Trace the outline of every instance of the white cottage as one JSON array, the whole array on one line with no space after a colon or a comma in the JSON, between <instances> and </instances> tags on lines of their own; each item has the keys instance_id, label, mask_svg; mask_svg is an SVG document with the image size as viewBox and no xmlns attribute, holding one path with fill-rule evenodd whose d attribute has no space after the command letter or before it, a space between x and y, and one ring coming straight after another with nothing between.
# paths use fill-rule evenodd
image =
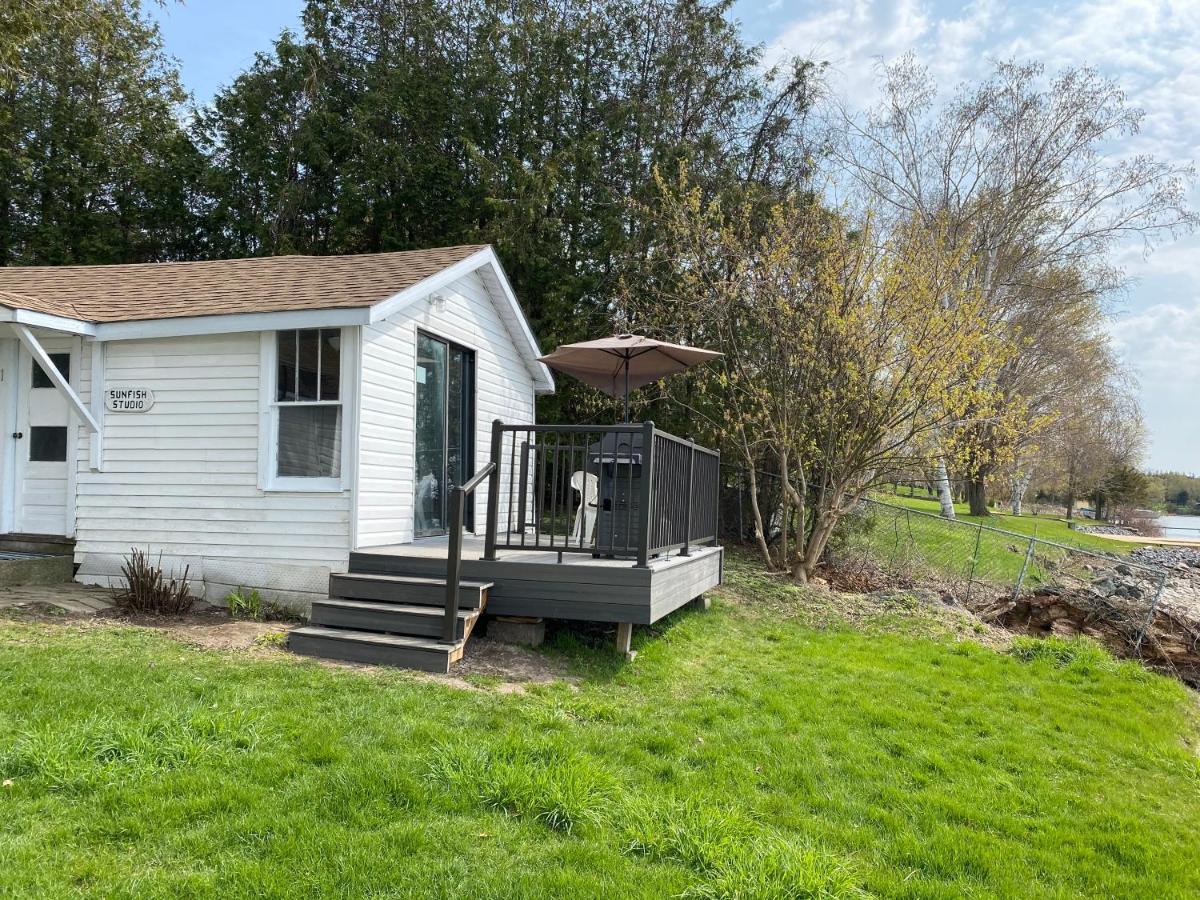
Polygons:
<instances>
[{"instance_id":1,"label":"white cottage","mask_svg":"<svg viewBox=\"0 0 1200 900\"><path fill-rule=\"evenodd\" d=\"M301 256L137 265L0 268L0 411L3 427L0 533L73 536L78 581L108 585L132 546L147 547L175 571L188 565L191 577L214 602L241 585L304 607L327 594L330 573L345 572L353 548L398 544L446 532L446 486L470 476L487 453L492 420L533 423L535 396L554 387L538 346L493 250L485 245L338 257ZM466 519L482 521L486 494L480 490Z\"/></svg>"}]
</instances>

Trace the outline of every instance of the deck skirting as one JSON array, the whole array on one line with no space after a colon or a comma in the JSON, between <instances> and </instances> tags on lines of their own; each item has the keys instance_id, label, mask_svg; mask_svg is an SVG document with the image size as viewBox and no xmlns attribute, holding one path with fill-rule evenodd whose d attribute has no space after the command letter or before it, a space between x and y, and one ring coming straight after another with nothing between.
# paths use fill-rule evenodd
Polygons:
<instances>
[{"instance_id":1,"label":"deck skirting","mask_svg":"<svg viewBox=\"0 0 1200 900\"><path fill-rule=\"evenodd\" d=\"M496 560L481 560L481 548L470 541L462 562L463 579L492 582L487 608L489 614L604 622L651 624L721 583L723 568L722 547L693 547L689 556L670 555L655 559L647 568L639 568L624 560L593 559L589 556L565 554L561 564L554 553L506 551ZM445 577L445 541L362 549L351 554L350 571L359 573Z\"/></svg>"}]
</instances>

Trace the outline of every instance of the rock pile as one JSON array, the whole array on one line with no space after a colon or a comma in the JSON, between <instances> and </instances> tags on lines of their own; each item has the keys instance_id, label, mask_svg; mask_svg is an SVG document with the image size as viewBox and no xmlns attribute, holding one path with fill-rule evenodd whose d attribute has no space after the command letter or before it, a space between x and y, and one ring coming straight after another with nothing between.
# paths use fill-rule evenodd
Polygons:
<instances>
[{"instance_id":1,"label":"rock pile","mask_svg":"<svg viewBox=\"0 0 1200 900\"><path fill-rule=\"evenodd\" d=\"M1142 565L1158 566L1169 570L1174 574L1200 577L1200 548L1180 546L1144 546L1133 550L1129 555L1130 559Z\"/></svg>"},{"instance_id":2,"label":"rock pile","mask_svg":"<svg viewBox=\"0 0 1200 900\"><path fill-rule=\"evenodd\" d=\"M1107 535L1117 535L1134 536L1140 534L1136 529L1126 526L1103 524L1101 525L1076 525L1074 530L1080 533L1088 534Z\"/></svg>"}]
</instances>

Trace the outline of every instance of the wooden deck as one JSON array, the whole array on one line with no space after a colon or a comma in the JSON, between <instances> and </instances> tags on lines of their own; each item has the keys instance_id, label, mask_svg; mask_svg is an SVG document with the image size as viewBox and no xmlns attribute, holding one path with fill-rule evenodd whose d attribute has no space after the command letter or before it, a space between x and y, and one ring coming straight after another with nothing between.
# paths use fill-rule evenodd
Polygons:
<instances>
[{"instance_id":1,"label":"wooden deck","mask_svg":"<svg viewBox=\"0 0 1200 900\"><path fill-rule=\"evenodd\" d=\"M687 557L674 553L651 559L648 567L638 568L629 560L595 558L587 554L565 553L561 556L553 551L499 550L496 561L483 560L483 538L465 535L461 577L474 581L492 582L486 607L489 614L640 624L651 624L721 583L723 571L723 548L695 545ZM350 554L351 573L445 577L448 542L445 536L407 544L364 548Z\"/></svg>"}]
</instances>

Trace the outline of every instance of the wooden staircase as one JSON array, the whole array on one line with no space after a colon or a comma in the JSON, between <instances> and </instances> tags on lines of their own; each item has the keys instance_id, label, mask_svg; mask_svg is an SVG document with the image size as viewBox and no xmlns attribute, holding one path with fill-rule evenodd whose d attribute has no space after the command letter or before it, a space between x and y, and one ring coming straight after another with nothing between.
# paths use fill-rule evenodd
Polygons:
<instances>
[{"instance_id":1,"label":"wooden staircase","mask_svg":"<svg viewBox=\"0 0 1200 900\"><path fill-rule=\"evenodd\" d=\"M445 674L462 657L466 643L485 608L491 583L460 581L455 640L452 644L441 639L446 615L446 579L398 574L371 574L353 571L330 576L329 599L314 601L309 625L290 632L289 649L304 655L362 663L389 665Z\"/></svg>"}]
</instances>

